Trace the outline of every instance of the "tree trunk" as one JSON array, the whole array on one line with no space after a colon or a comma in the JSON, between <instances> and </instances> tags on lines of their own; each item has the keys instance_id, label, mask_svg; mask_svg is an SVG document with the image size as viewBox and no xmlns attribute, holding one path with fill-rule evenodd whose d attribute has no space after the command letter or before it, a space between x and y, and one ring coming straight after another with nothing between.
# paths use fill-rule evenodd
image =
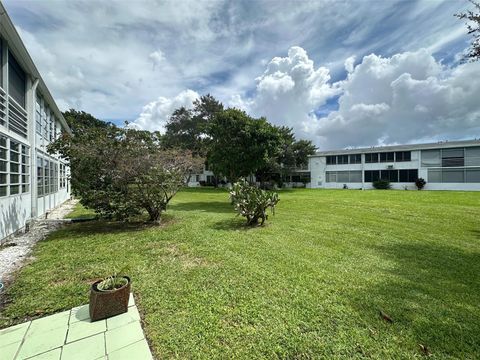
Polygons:
<instances>
[{"instance_id":1,"label":"tree trunk","mask_svg":"<svg viewBox=\"0 0 480 360\"><path fill-rule=\"evenodd\" d=\"M158 223L159 224L161 220L161 211L157 209L150 209L148 210L149 218L149 222L156 223Z\"/></svg>"}]
</instances>

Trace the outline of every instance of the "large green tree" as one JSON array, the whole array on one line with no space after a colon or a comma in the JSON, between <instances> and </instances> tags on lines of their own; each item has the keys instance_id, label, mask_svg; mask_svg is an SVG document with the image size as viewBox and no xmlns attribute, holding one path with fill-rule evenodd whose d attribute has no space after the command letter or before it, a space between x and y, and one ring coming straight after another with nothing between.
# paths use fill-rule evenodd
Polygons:
<instances>
[{"instance_id":1,"label":"large green tree","mask_svg":"<svg viewBox=\"0 0 480 360\"><path fill-rule=\"evenodd\" d=\"M454 15L459 18L467 21L466 25L467 25L468 34L471 34L473 38L471 45L465 57L465 61L476 61L480 60L480 2L469 0L474 6L474 10L471 10Z\"/></svg>"},{"instance_id":2,"label":"large green tree","mask_svg":"<svg viewBox=\"0 0 480 360\"><path fill-rule=\"evenodd\" d=\"M179 148L191 151L195 156L205 157L207 150L207 136L208 124L213 120L215 116L223 110L223 105L212 96L207 94L194 101L192 109L187 109L183 107L175 110L166 125L166 131L163 139L164 143L167 147Z\"/></svg>"},{"instance_id":3,"label":"large green tree","mask_svg":"<svg viewBox=\"0 0 480 360\"><path fill-rule=\"evenodd\" d=\"M277 155L279 151L280 137L278 129L268 123L265 118L256 119L249 116L243 111L236 109L228 109L219 113L210 121L207 133L209 137L208 155L207 156L210 166L216 174L224 176L232 183L241 177L247 177L268 164L271 158Z\"/></svg>"}]
</instances>

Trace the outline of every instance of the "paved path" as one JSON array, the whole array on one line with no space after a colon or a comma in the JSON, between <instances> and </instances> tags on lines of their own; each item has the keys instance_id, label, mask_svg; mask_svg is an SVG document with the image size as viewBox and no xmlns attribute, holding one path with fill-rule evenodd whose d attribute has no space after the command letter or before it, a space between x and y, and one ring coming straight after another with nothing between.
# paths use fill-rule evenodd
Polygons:
<instances>
[{"instance_id":1,"label":"paved path","mask_svg":"<svg viewBox=\"0 0 480 360\"><path fill-rule=\"evenodd\" d=\"M129 360L140 360L153 359L141 326L139 314L131 293L128 312L108 319L95 322L90 322L87 304L70 310L24 323L8 328L0 330L0 359L5 360L21 360L25 359L40 360L92 360L99 359L118 360L122 359Z\"/></svg>"}]
</instances>

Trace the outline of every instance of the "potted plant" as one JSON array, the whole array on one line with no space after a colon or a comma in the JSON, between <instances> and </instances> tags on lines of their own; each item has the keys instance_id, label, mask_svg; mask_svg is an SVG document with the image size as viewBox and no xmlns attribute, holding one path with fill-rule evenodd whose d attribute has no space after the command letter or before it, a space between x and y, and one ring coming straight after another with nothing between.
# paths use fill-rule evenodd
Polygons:
<instances>
[{"instance_id":1,"label":"potted plant","mask_svg":"<svg viewBox=\"0 0 480 360\"><path fill-rule=\"evenodd\" d=\"M92 284L90 293L89 310L90 318L92 322L124 313L128 311L128 304L130 292L130 278L126 276L121 276L114 274Z\"/></svg>"}]
</instances>

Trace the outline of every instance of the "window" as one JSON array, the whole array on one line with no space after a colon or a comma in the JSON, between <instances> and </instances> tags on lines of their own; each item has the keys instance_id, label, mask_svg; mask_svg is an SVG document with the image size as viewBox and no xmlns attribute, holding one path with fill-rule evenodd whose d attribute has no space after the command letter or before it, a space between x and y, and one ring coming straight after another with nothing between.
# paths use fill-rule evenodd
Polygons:
<instances>
[{"instance_id":1,"label":"window","mask_svg":"<svg viewBox=\"0 0 480 360\"><path fill-rule=\"evenodd\" d=\"M37 157L37 193L38 197L40 197L44 195L44 175L43 160L41 157Z\"/></svg>"},{"instance_id":2,"label":"window","mask_svg":"<svg viewBox=\"0 0 480 360\"><path fill-rule=\"evenodd\" d=\"M8 69L9 95L21 106L25 109L26 87L26 77L25 73L14 57L11 53L9 53L8 64Z\"/></svg>"},{"instance_id":3,"label":"window","mask_svg":"<svg viewBox=\"0 0 480 360\"><path fill-rule=\"evenodd\" d=\"M337 164L348 164L349 162L349 156L347 155L338 155L337 158Z\"/></svg>"},{"instance_id":4,"label":"window","mask_svg":"<svg viewBox=\"0 0 480 360\"><path fill-rule=\"evenodd\" d=\"M41 137L42 133L42 127L41 108L41 99L38 97L37 96L35 107L35 113L36 127L36 131Z\"/></svg>"},{"instance_id":5,"label":"window","mask_svg":"<svg viewBox=\"0 0 480 360\"><path fill-rule=\"evenodd\" d=\"M428 182L435 183L441 183L442 181L442 170L440 169L428 169Z\"/></svg>"},{"instance_id":6,"label":"window","mask_svg":"<svg viewBox=\"0 0 480 360\"><path fill-rule=\"evenodd\" d=\"M350 155L350 164L361 164L361 154L352 154L354 155Z\"/></svg>"},{"instance_id":7,"label":"window","mask_svg":"<svg viewBox=\"0 0 480 360\"><path fill-rule=\"evenodd\" d=\"M480 168L467 168L466 171L466 182L469 183L480 183Z\"/></svg>"},{"instance_id":8,"label":"window","mask_svg":"<svg viewBox=\"0 0 480 360\"><path fill-rule=\"evenodd\" d=\"M44 186L44 195L48 195L49 194L50 186L50 180L49 182L50 176L50 163L48 160L44 159L43 158L44 172L44 182L43 180Z\"/></svg>"},{"instance_id":9,"label":"window","mask_svg":"<svg viewBox=\"0 0 480 360\"><path fill-rule=\"evenodd\" d=\"M442 182L445 183L463 183L464 181L464 169L442 169Z\"/></svg>"},{"instance_id":10,"label":"window","mask_svg":"<svg viewBox=\"0 0 480 360\"><path fill-rule=\"evenodd\" d=\"M0 136L0 197L8 196L7 195L7 188L8 184L7 179L8 174L7 171L7 160L8 162L7 155L7 138L3 136Z\"/></svg>"},{"instance_id":11,"label":"window","mask_svg":"<svg viewBox=\"0 0 480 360\"><path fill-rule=\"evenodd\" d=\"M49 138L50 142L53 142L55 138L55 130L56 132L55 125L55 117L53 113L51 113L50 120L50 134Z\"/></svg>"},{"instance_id":12,"label":"window","mask_svg":"<svg viewBox=\"0 0 480 360\"><path fill-rule=\"evenodd\" d=\"M380 171L378 170L366 170L364 174L365 176L365 182L372 182L376 181L380 179Z\"/></svg>"},{"instance_id":13,"label":"window","mask_svg":"<svg viewBox=\"0 0 480 360\"><path fill-rule=\"evenodd\" d=\"M443 149L442 152L442 167L453 167L464 166L464 151L463 147L458 149Z\"/></svg>"},{"instance_id":14,"label":"window","mask_svg":"<svg viewBox=\"0 0 480 360\"><path fill-rule=\"evenodd\" d=\"M441 154L440 150L423 150L421 153L421 163L422 167L434 167L441 166Z\"/></svg>"},{"instance_id":15,"label":"window","mask_svg":"<svg viewBox=\"0 0 480 360\"><path fill-rule=\"evenodd\" d=\"M326 182L337 182L336 179L337 179L336 174L336 172L331 172L327 171L326 174Z\"/></svg>"},{"instance_id":16,"label":"window","mask_svg":"<svg viewBox=\"0 0 480 360\"><path fill-rule=\"evenodd\" d=\"M380 156L380 162L393 162L394 160L394 153L392 152L384 152L379 154Z\"/></svg>"},{"instance_id":17,"label":"window","mask_svg":"<svg viewBox=\"0 0 480 360\"><path fill-rule=\"evenodd\" d=\"M20 194L20 143L10 140L10 167L9 171L10 177L10 195Z\"/></svg>"},{"instance_id":18,"label":"window","mask_svg":"<svg viewBox=\"0 0 480 360\"><path fill-rule=\"evenodd\" d=\"M361 171L327 171L326 174L326 182L346 183L361 182L362 182L362 175Z\"/></svg>"},{"instance_id":19,"label":"window","mask_svg":"<svg viewBox=\"0 0 480 360\"><path fill-rule=\"evenodd\" d=\"M46 102L42 101L42 105L43 105L41 110L42 124L42 130L43 136L46 140L48 136L48 128L47 124L48 124L47 116L47 112L46 108L45 103Z\"/></svg>"},{"instance_id":20,"label":"window","mask_svg":"<svg viewBox=\"0 0 480 360\"><path fill-rule=\"evenodd\" d=\"M399 182L415 182L418 178L418 170L416 169L401 169L403 170L399 170Z\"/></svg>"},{"instance_id":21,"label":"window","mask_svg":"<svg viewBox=\"0 0 480 360\"><path fill-rule=\"evenodd\" d=\"M62 189L66 187L66 168L65 164L60 163L60 189ZM196 175L196 180L198 183L200 175Z\"/></svg>"},{"instance_id":22,"label":"window","mask_svg":"<svg viewBox=\"0 0 480 360\"><path fill-rule=\"evenodd\" d=\"M378 153L368 153L366 154L365 155L365 162L368 163L377 163L379 162Z\"/></svg>"},{"instance_id":23,"label":"window","mask_svg":"<svg viewBox=\"0 0 480 360\"><path fill-rule=\"evenodd\" d=\"M388 180L391 182L398 182L398 170L381 170L380 175L380 179L387 180Z\"/></svg>"},{"instance_id":24,"label":"window","mask_svg":"<svg viewBox=\"0 0 480 360\"><path fill-rule=\"evenodd\" d=\"M395 161L398 162L411 161L411 152L409 151L401 151L399 152L395 152Z\"/></svg>"},{"instance_id":25,"label":"window","mask_svg":"<svg viewBox=\"0 0 480 360\"><path fill-rule=\"evenodd\" d=\"M327 165L333 165L337 164L337 157L335 156L327 156L326 159Z\"/></svg>"},{"instance_id":26,"label":"window","mask_svg":"<svg viewBox=\"0 0 480 360\"><path fill-rule=\"evenodd\" d=\"M466 148L465 151L465 165L468 166L480 166L480 147L472 147L470 148Z\"/></svg>"},{"instance_id":27,"label":"window","mask_svg":"<svg viewBox=\"0 0 480 360\"><path fill-rule=\"evenodd\" d=\"M25 193L30 191L30 174L29 176L30 171L29 150L28 146L22 145L21 173L22 175L21 183L22 185L22 193Z\"/></svg>"}]
</instances>

